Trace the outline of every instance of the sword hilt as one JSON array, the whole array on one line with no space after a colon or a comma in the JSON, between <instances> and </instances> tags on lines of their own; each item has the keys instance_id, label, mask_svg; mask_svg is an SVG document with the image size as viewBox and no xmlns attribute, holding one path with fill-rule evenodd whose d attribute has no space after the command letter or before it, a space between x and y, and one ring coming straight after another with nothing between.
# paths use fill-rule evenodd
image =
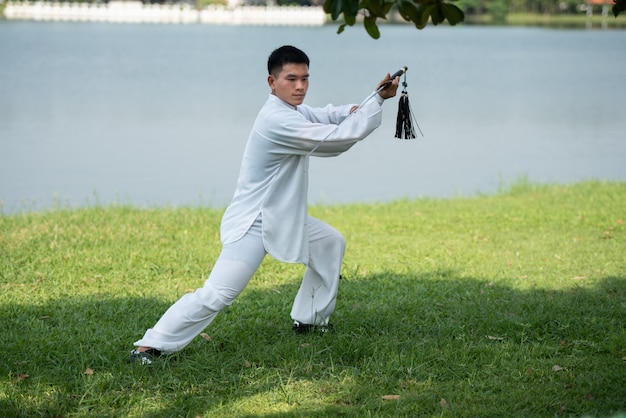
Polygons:
<instances>
[{"instance_id":1,"label":"sword hilt","mask_svg":"<svg viewBox=\"0 0 626 418\"><path fill-rule=\"evenodd\" d=\"M395 78L405 74L408 69L408 67L407 66L403 66L400 70L391 75L389 80L381 85L377 90L377 92L379 92L383 90L389 86Z\"/></svg>"}]
</instances>

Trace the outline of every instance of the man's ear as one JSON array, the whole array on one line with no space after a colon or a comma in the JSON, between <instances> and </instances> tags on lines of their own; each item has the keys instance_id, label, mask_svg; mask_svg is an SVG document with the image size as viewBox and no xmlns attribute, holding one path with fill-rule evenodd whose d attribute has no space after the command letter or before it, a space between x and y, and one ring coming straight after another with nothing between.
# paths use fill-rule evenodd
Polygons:
<instances>
[{"instance_id":1,"label":"man's ear","mask_svg":"<svg viewBox=\"0 0 626 418\"><path fill-rule=\"evenodd\" d=\"M273 75L269 74L267 79L268 83L269 86L272 91L274 90L274 86L276 81Z\"/></svg>"}]
</instances>

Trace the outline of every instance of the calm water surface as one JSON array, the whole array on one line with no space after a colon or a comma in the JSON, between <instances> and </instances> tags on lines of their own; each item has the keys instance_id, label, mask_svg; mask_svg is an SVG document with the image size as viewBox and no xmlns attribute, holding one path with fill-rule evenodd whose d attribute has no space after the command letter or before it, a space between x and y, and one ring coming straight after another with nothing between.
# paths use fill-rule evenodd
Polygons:
<instances>
[{"instance_id":1,"label":"calm water surface","mask_svg":"<svg viewBox=\"0 0 626 418\"><path fill-rule=\"evenodd\" d=\"M254 27L18 22L0 22L0 197L3 213L46 208L54 204L73 207L99 203L132 203L139 206L186 205L225 206L232 196L243 148L256 113L267 97L266 57L274 47L291 43L307 51L312 61L308 105L359 103L385 74L407 64L409 69L407 81L411 104L425 137L410 141L394 139L397 98L385 103L383 125L366 140L338 158L311 160L310 202L315 203L370 202L427 196L442 197L494 192L500 185L525 176L531 181L567 183L591 178L626 181L626 120L622 112L626 91L622 73L626 65L626 31L553 30L529 28L429 27L421 32L409 27L383 27L381 40L371 40L360 26L337 36L334 25L320 28Z\"/></svg>"}]
</instances>

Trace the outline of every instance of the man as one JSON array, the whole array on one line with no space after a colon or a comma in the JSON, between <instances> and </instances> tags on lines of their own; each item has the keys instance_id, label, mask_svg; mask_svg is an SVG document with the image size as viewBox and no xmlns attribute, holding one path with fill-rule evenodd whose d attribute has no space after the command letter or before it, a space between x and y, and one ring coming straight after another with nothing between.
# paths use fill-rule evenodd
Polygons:
<instances>
[{"instance_id":1,"label":"man","mask_svg":"<svg viewBox=\"0 0 626 418\"><path fill-rule=\"evenodd\" d=\"M307 332L317 327L328 330L330 316L334 310L345 241L339 232L324 222L307 215L308 164L310 155L326 157L339 155L367 136L381 124L383 99L395 96L399 79L390 80L389 73L378 85L378 92L360 106L350 105L312 108L303 104L309 85L309 59L304 52L292 46L283 46L273 51L268 59L268 82L271 93L256 119L247 143L234 196L223 217L220 230L223 249L203 287L180 298L141 339L134 344L137 348L131 352L131 360L149 364L159 355L179 351L208 326L220 311L231 304L246 286L268 252L276 260L306 265L303 281L296 295L291 313L294 323L292 329L297 333Z\"/></svg>"}]
</instances>

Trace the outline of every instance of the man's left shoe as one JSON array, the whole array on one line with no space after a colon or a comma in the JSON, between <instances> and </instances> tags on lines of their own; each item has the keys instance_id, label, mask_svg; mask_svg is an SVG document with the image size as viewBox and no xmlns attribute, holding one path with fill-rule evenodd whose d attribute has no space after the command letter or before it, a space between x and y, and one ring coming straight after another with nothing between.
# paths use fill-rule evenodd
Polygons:
<instances>
[{"instance_id":1,"label":"man's left shoe","mask_svg":"<svg viewBox=\"0 0 626 418\"><path fill-rule=\"evenodd\" d=\"M292 331L297 334L306 334L318 331L322 333L328 333L334 331L334 326L330 323L326 325L319 325L303 324L297 321L295 321L292 327Z\"/></svg>"}]
</instances>

